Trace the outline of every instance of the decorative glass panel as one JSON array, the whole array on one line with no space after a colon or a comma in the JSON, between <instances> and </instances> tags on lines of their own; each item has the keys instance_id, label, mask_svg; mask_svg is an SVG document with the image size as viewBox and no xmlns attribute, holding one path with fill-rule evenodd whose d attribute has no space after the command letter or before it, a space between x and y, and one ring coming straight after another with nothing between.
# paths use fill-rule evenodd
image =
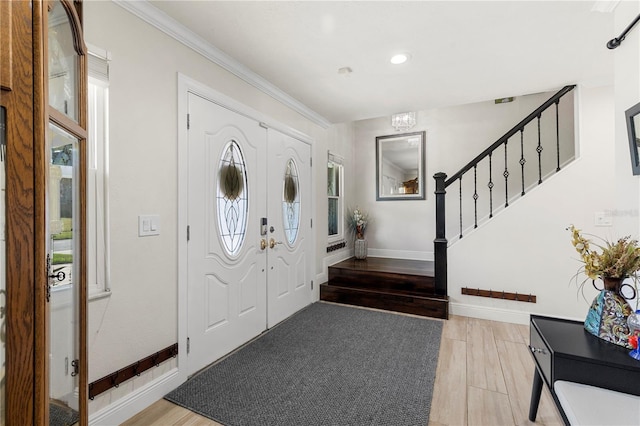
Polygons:
<instances>
[{"instance_id":1,"label":"decorative glass panel","mask_svg":"<svg viewBox=\"0 0 640 426\"><path fill-rule=\"evenodd\" d=\"M77 122L77 81L78 75L77 70L78 56L75 50L70 21L64 8L60 1L53 1L48 16L48 63L49 85L49 105L63 113Z\"/></svg>"},{"instance_id":2,"label":"decorative glass panel","mask_svg":"<svg viewBox=\"0 0 640 426\"><path fill-rule=\"evenodd\" d=\"M290 158L286 165L283 184L283 209L284 229L287 240L290 245L294 243L297 237L300 223L300 200L299 187L298 170L294 160Z\"/></svg>"},{"instance_id":3,"label":"decorative glass panel","mask_svg":"<svg viewBox=\"0 0 640 426\"><path fill-rule=\"evenodd\" d=\"M217 196L217 211L219 230L223 245L229 255L236 256L240 251L245 237L248 217L248 194L246 168L241 150L237 142L232 140L226 146L223 151L219 166Z\"/></svg>"}]
</instances>

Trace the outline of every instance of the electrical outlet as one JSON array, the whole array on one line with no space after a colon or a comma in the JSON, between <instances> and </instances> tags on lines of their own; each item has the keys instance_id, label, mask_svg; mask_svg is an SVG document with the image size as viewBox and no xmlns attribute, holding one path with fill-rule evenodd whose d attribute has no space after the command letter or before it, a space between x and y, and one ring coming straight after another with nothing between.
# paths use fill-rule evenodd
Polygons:
<instances>
[{"instance_id":1,"label":"electrical outlet","mask_svg":"<svg viewBox=\"0 0 640 426\"><path fill-rule=\"evenodd\" d=\"M594 224L595 226L604 227L609 227L613 225L613 219L611 215L609 215L605 212L595 212L594 220Z\"/></svg>"}]
</instances>

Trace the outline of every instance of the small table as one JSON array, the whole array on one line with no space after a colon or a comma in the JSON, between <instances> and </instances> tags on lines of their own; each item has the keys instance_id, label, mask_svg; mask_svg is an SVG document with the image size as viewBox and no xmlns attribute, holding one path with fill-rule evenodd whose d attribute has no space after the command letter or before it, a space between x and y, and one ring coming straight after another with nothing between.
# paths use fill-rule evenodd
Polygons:
<instances>
[{"instance_id":1,"label":"small table","mask_svg":"<svg viewBox=\"0 0 640 426\"><path fill-rule=\"evenodd\" d=\"M627 349L595 337L585 330L583 322L534 315L530 317L530 350L536 366L533 383L529 416L530 421L535 422L543 384L547 385L566 425L568 422L555 394L553 386L556 381L562 380L590 385L635 395L640 395L640 362L630 357Z\"/></svg>"}]
</instances>

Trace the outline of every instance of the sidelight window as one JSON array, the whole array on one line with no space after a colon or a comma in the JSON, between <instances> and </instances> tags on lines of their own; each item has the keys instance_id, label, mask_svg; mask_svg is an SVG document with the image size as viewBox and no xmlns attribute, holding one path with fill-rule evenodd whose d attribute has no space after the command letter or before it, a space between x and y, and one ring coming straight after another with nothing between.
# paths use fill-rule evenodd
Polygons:
<instances>
[{"instance_id":1,"label":"sidelight window","mask_svg":"<svg viewBox=\"0 0 640 426\"><path fill-rule=\"evenodd\" d=\"M341 220L343 208L343 181L344 171L341 158L331 153L328 154L327 175L328 218L328 238L329 242L335 242L344 238L344 229L343 220Z\"/></svg>"},{"instance_id":2,"label":"sidelight window","mask_svg":"<svg viewBox=\"0 0 640 426\"><path fill-rule=\"evenodd\" d=\"M87 141L87 279L87 287L90 299L98 298L110 294L109 271L108 202L108 159L109 147L108 143L109 111L109 71L108 52L92 46L88 56L88 115L89 129Z\"/></svg>"}]
</instances>

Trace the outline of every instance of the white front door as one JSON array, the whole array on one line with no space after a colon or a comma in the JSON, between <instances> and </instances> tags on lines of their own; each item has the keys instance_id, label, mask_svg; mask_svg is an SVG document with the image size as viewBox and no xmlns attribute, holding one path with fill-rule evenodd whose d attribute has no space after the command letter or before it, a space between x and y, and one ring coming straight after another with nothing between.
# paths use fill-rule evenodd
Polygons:
<instances>
[{"instance_id":1,"label":"white front door","mask_svg":"<svg viewBox=\"0 0 640 426\"><path fill-rule=\"evenodd\" d=\"M268 207L269 229L268 278L268 326L272 327L307 305L311 302L310 275L311 205L311 154L309 145L275 130L268 129Z\"/></svg>"},{"instance_id":2,"label":"white front door","mask_svg":"<svg viewBox=\"0 0 640 426\"><path fill-rule=\"evenodd\" d=\"M266 329L267 300L266 295L266 263L267 251L261 248L260 217L266 217L266 131L258 122L190 93L188 97L189 120L188 143L188 218L189 230L188 253L188 323L189 349L188 375L192 374L256 336Z\"/></svg>"},{"instance_id":3,"label":"white front door","mask_svg":"<svg viewBox=\"0 0 640 426\"><path fill-rule=\"evenodd\" d=\"M187 216L189 233L187 247L187 307L188 359L187 375L191 375L288 317L311 302L312 245L311 218L311 148L309 144L262 125L258 121L228 109L193 93L188 93L189 128L187 140L188 152Z\"/></svg>"}]
</instances>

